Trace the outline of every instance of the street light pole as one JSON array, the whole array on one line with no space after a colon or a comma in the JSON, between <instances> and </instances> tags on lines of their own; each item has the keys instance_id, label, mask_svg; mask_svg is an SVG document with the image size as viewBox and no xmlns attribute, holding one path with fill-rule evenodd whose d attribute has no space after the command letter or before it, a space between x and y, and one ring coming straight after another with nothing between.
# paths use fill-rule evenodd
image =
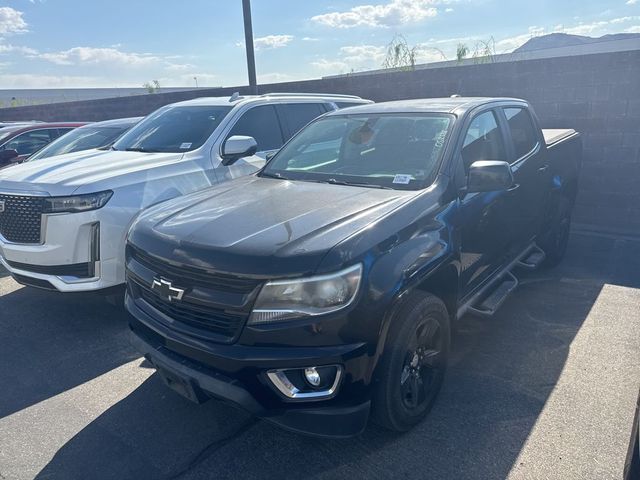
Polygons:
<instances>
[{"instance_id":1,"label":"street light pole","mask_svg":"<svg viewBox=\"0 0 640 480\"><path fill-rule=\"evenodd\" d=\"M244 25L245 41L248 73L250 90L252 94L257 94L257 86L255 61L252 26L250 0L242 0L243 9Z\"/></svg>"}]
</instances>

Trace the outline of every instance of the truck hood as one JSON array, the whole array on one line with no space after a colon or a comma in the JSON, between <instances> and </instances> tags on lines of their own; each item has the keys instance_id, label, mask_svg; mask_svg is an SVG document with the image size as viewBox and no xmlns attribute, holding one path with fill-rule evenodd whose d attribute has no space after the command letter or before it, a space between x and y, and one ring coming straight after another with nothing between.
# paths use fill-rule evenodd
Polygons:
<instances>
[{"instance_id":1,"label":"truck hood","mask_svg":"<svg viewBox=\"0 0 640 480\"><path fill-rule=\"evenodd\" d=\"M134 246L166 261L227 273L266 277L294 276L313 273L325 254L342 240L358 232L411 198L415 192L386 190L352 186L333 185L299 181L288 181L250 176L164 203L148 210L140 216L130 231L129 241Z\"/></svg>"},{"instance_id":2,"label":"truck hood","mask_svg":"<svg viewBox=\"0 0 640 480\"><path fill-rule=\"evenodd\" d=\"M183 153L150 153L104 150L94 150L85 151L56 156L12 166L0 171L0 191L37 192L55 196L72 194L81 187L95 184L95 188L87 190L99 191L110 188L110 185L100 185L106 180L110 184L114 184L113 179L116 177L150 169L163 165L175 163L183 157Z\"/></svg>"}]
</instances>

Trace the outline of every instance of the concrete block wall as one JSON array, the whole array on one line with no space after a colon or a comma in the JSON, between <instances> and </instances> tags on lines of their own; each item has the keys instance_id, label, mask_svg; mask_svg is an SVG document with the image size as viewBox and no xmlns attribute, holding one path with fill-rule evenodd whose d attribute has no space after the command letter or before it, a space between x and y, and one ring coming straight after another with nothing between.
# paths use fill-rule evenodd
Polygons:
<instances>
[{"instance_id":1,"label":"concrete block wall","mask_svg":"<svg viewBox=\"0 0 640 480\"><path fill-rule=\"evenodd\" d=\"M601 231L640 234L640 50L488 64L463 65L454 67L348 76L259 86L261 92L318 92L354 94L377 101L444 96L459 94L467 96L512 96L530 100L540 118L543 128L574 128L583 133L584 158L580 189L574 222ZM147 114L165 104L202 96L227 96L236 91L247 93L246 87L232 87L85 101L0 109L0 120L98 120Z\"/></svg>"}]
</instances>

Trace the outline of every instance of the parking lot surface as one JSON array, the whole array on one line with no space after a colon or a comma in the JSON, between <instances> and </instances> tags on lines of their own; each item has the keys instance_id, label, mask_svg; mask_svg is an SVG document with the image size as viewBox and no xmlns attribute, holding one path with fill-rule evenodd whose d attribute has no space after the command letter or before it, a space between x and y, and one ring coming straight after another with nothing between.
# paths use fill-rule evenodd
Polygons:
<instances>
[{"instance_id":1,"label":"parking lot surface","mask_svg":"<svg viewBox=\"0 0 640 480\"><path fill-rule=\"evenodd\" d=\"M94 295L67 296L23 287L0 271L0 479L106 479L293 478L520 479L620 479L627 454L640 381L640 240L574 233L565 262L555 269L520 275L521 285L493 319L463 318L455 341L449 372L439 399L428 419L408 434L395 435L372 424L360 437L344 440L323 440L291 434L214 400L197 407L166 388L128 343L125 312Z\"/></svg>"}]
</instances>

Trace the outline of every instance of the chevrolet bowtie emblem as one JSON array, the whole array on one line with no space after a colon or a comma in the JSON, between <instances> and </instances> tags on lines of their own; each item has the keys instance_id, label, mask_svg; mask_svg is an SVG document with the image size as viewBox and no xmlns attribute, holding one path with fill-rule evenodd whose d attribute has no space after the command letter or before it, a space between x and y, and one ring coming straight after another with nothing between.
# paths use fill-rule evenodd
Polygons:
<instances>
[{"instance_id":1,"label":"chevrolet bowtie emblem","mask_svg":"<svg viewBox=\"0 0 640 480\"><path fill-rule=\"evenodd\" d=\"M174 287L173 288L171 281L166 280L161 278L155 278L152 283L151 289L162 297L170 302L173 301L181 301L186 290Z\"/></svg>"}]
</instances>

